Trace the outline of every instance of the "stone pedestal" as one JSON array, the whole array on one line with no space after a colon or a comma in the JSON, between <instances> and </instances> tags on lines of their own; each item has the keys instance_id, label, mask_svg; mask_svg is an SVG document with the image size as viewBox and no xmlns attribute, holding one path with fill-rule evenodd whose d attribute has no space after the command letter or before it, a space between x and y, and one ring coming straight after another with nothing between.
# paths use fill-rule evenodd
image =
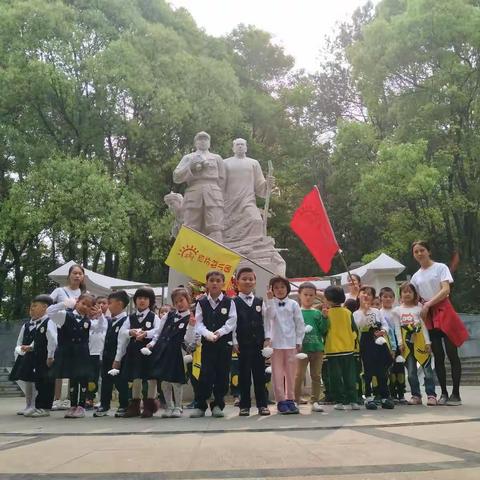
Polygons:
<instances>
[{"instance_id":1,"label":"stone pedestal","mask_svg":"<svg viewBox=\"0 0 480 480\"><path fill-rule=\"evenodd\" d=\"M172 290L182 285L186 287L192 279L184 274L177 271L172 268L169 268L168 284L168 288L167 303L171 303L170 297Z\"/></svg>"}]
</instances>

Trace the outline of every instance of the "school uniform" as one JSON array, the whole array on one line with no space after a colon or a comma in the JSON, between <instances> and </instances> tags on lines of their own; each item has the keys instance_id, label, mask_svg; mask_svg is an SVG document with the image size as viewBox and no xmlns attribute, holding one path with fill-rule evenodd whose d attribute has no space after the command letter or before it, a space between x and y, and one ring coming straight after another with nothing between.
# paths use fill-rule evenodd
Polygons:
<instances>
[{"instance_id":1,"label":"school uniform","mask_svg":"<svg viewBox=\"0 0 480 480\"><path fill-rule=\"evenodd\" d=\"M51 319L60 329L59 336L62 342L57 351L60 349L60 356L55 358L55 364L56 378L67 378L71 380L70 391L70 399L73 407L77 405L83 407L85 403L86 393L88 381L92 376L89 347L90 335L90 330L98 331L103 330L105 319L102 315L97 322L93 325L89 318L78 313L77 310L68 309L62 304L56 304L48 307L47 312ZM78 399L78 394L80 388L80 399Z\"/></svg>"},{"instance_id":2,"label":"school uniform","mask_svg":"<svg viewBox=\"0 0 480 480\"><path fill-rule=\"evenodd\" d=\"M129 336L129 330L134 329L140 329L147 332L154 330L155 331L159 329L160 319L150 310L148 309L142 312L137 312L130 315L124 322L119 333L117 351L115 361L119 361L123 360L122 364L121 375L129 381L140 379L146 380L153 379L152 372L152 363L151 356L141 354L141 349L145 347L150 343L154 345L156 342L156 338L146 338L141 341Z\"/></svg>"},{"instance_id":3,"label":"school uniform","mask_svg":"<svg viewBox=\"0 0 480 480\"><path fill-rule=\"evenodd\" d=\"M261 353L265 339L264 322L264 311L263 300L251 294L247 295L240 293L234 300L237 313L237 323L233 343L239 346L239 358L238 356L239 367L240 409L249 409L251 406L251 384L253 380L256 403L257 408L267 407L267 399L265 391L265 359Z\"/></svg>"},{"instance_id":4,"label":"school uniform","mask_svg":"<svg viewBox=\"0 0 480 480\"><path fill-rule=\"evenodd\" d=\"M387 399L391 396L388 387L388 371L393 361L390 349L387 343L383 345L377 345L374 332L381 329L388 333L389 329L388 325L378 309L371 308L365 313L361 310L354 311L353 317L360 333L360 355L362 362L364 371L365 393L366 397L372 397L372 378L376 377L378 384L378 393L382 399Z\"/></svg>"},{"instance_id":5,"label":"school uniform","mask_svg":"<svg viewBox=\"0 0 480 480\"><path fill-rule=\"evenodd\" d=\"M391 396L396 400L404 400L405 390L406 392L405 375L405 363L394 361L390 369L389 382L389 388ZM398 356L402 356L399 345L402 343L400 338L397 335L393 313L394 309L388 309L382 308L380 311L382 314L389 327L389 336L392 349L395 353L395 360Z\"/></svg>"},{"instance_id":6,"label":"school uniform","mask_svg":"<svg viewBox=\"0 0 480 480\"><path fill-rule=\"evenodd\" d=\"M120 375L114 376L107 374L112 368L117 351L118 343L118 338L120 331L128 316L124 311L122 313L109 319L105 335L101 369L102 385L100 399L102 410L109 411L112 397L113 387L115 386L119 394L119 408L123 409L127 408L129 399L128 382L126 378Z\"/></svg>"},{"instance_id":7,"label":"school uniform","mask_svg":"<svg viewBox=\"0 0 480 480\"><path fill-rule=\"evenodd\" d=\"M190 317L190 311L180 312L173 310L164 315L160 320L160 324L157 336L157 340L152 352L151 358L152 362L152 368L151 372L152 378L172 383L186 384L186 379L182 348Z\"/></svg>"},{"instance_id":8,"label":"school uniform","mask_svg":"<svg viewBox=\"0 0 480 480\"><path fill-rule=\"evenodd\" d=\"M108 325L105 321L103 329L97 331L92 329L90 332L89 347L91 370L92 375L89 382L87 397L88 399L93 401L98 390L98 386L101 366L102 355L103 354L106 331ZM99 321L97 320L92 320L92 325Z\"/></svg>"},{"instance_id":9,"label":"school uniform","mask_svg":"<svg viewBox=\"0 0 480 480\"><path fill-rule=\"evenodd\" d=\"M23 355L17 354L15 362L9 376L9 381L16 381L20 380L26 382L35 382L34 365L34 358L33 351L30 352L27 352ZM24 323L21 328L17 341L17 346L30 345L34 342L36 323L33 319Z\"/></svg>"},{"instance_id":10,"label":"school uniform","mask_svg":"<svg viewBox=\"0 0 480 480\"><path fill-rule=\"evenodd\" d=\"M196 330L202 337L201 369L195 399L197 409L205 411L207 407L207 401L213 392L214 400L209 404L212 410L216 406L223 410L225 406L224 397L228 391L230 366L232 350L232 332L236 326L237 314L235 304L232 299L221 293L217 299L213 299L209 294L198 301L196 308ZM207 341L206 337L218 330L221 336L216 342Z\"/></svg>"},{"instance_id":11,"label":"school uniform","mask_svg":"<svg viewBox=\"0 0 480 480\"><path fill-rule=\"evenodd\" d=\"M36 322L33 351L34 361L35 387L37 391L37 395L35 401L35 408L47 410L51 409L53 403L54 395L55 381L53 373L53 366L48 368L47 361L48 358L54 358L55 351L57 346L57 327L46 314Z\"/></svg>"}]
</instances>

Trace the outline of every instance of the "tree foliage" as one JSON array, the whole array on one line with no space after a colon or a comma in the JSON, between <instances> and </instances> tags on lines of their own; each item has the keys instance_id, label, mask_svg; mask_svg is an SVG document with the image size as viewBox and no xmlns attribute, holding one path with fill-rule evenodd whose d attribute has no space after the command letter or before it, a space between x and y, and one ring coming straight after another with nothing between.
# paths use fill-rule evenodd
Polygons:
<instances>
[{"instance_id":1,"label":"tree foliage","mask_svg":"<svg viewBox=\"0 0 480 480\"><path fill-rule=\"evenodd\" d=\"M319 275L318 267L287 224L304 195L317 183L325 200L337 238L350 261L366 260L383 250L407 264L410 274L416 268L409 254L409 242L421 236L432 242L437 259L448 262L454 252L459 252L461 260L457 276L456 300L462 309L479 309L474 293L480 285L479 95L480 9L478 2L463 0L383 0L374 7L369 1L326 40L317 72L294 71L294 60L273 42L270 34L242 24L223 38L212 38L199 28L185 9L173 10L165 0L48 0L0 0L0 266L0 314L19 316L28 297L48 289L46 274L64 260L74 259L98 272L154 283L166 281L167 271L163 261L169 251L171 218L162 197L174 188L171 172L183 154L190 152L195 132L206 129L212 135L214 151L229 157L232 138L243 137L249 142L249 154L264 166L272 159L279 189L271 200L272 215L268 228L284 252L289 276Z\"/></svg>"}]
</instances>

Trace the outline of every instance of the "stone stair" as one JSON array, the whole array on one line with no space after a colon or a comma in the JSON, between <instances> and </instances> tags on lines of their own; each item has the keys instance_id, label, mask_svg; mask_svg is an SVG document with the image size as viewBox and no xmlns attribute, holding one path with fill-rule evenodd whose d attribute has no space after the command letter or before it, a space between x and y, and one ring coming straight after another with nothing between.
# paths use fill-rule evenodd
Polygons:
<instances>
[{"instance_id":1,"label":"stone stair","mask_svg":"<svg viewBox=\"0 0 480 480\"><path fill-rule=\"evenodd\" d=\"M461 358L462 366L462 374L461 385L470 386L480 386L480 357L472 357L468 358ZM446 358L447 384L451 384L451 376L450 363L448 362L448 358Z\"/></svg>"},{"instance_id":2,"label":"stone stair","mask_svg":"<svg viewBox=\"0 0 480 480\"><path fill-rule=\"evenodd\" d=\"M15 382L9 381L8 377L10 369L4 367L0 367L0 397L20 397L24 396L24 395L19 385Z\"/></svg>"}]
</instances>

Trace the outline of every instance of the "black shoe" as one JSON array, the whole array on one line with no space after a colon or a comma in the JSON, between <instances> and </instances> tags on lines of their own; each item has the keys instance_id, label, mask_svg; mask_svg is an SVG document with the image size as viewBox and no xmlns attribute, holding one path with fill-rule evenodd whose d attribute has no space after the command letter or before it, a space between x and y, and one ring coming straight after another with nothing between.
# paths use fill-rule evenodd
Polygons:
<instances>
[{"instance_id":1,"label":"black shoe","mask_svg":"<svg viewBox=\"0 0 480 480\"><path fill-rule=\"evenodd\" d=\"M127 409L125 408L118 408L114 416L117 418L123 418L125 415Z\"/></svg>"},{"instance_id":2,"label":"black shoe","mask_svg":"<svg viewBox=\"0 0 480 480\"><path fill-rule=\"evenodd\" d=\"M93 417L101 417L108 416L108 409L106 409L101 406L95 411L94 410Z\"/></svg>"},{"instance_id":3,"label":"black shoe","mask_svg":"<svg viewBox=\"0 0 480 480\"><path fill-rule=\"evenodd\" d=\"M381 405L383 409L394 409L395 407L395 406L394 402L390 399L382 399L381 401Z\"/></svg>"},{"instance_id":4,"label":"black shoe","mask_svg":"<svg viewBox=\"0 0 480 480\"><path fill-rule=\"evenodd\" d=\"M239 415L240 416L249 416L250 414L250 409L246 408L240 408Z\"/></svg>"},{"instance_id":5,"label":"black shoe","mask_svg":"<svg viewBox=\"0 0 480 480\"><path fill-rule=\"evenodd\" d=\"M462 405L462 402L460 397L461 396L452 394L452 395L449 396L447 401L446 404L448 406L458 406Z\"/></svg>"},{"instance_id":6,"label":"black shoe","mask_svg":"<svg viewBox=\"0 0 480 480\"><path fill-rule=\"evenodd\" d=\"M368 410L377 410L378 407L374 400L370 400L365 402L365 408Z\"/></svg>"}]
</instances>

